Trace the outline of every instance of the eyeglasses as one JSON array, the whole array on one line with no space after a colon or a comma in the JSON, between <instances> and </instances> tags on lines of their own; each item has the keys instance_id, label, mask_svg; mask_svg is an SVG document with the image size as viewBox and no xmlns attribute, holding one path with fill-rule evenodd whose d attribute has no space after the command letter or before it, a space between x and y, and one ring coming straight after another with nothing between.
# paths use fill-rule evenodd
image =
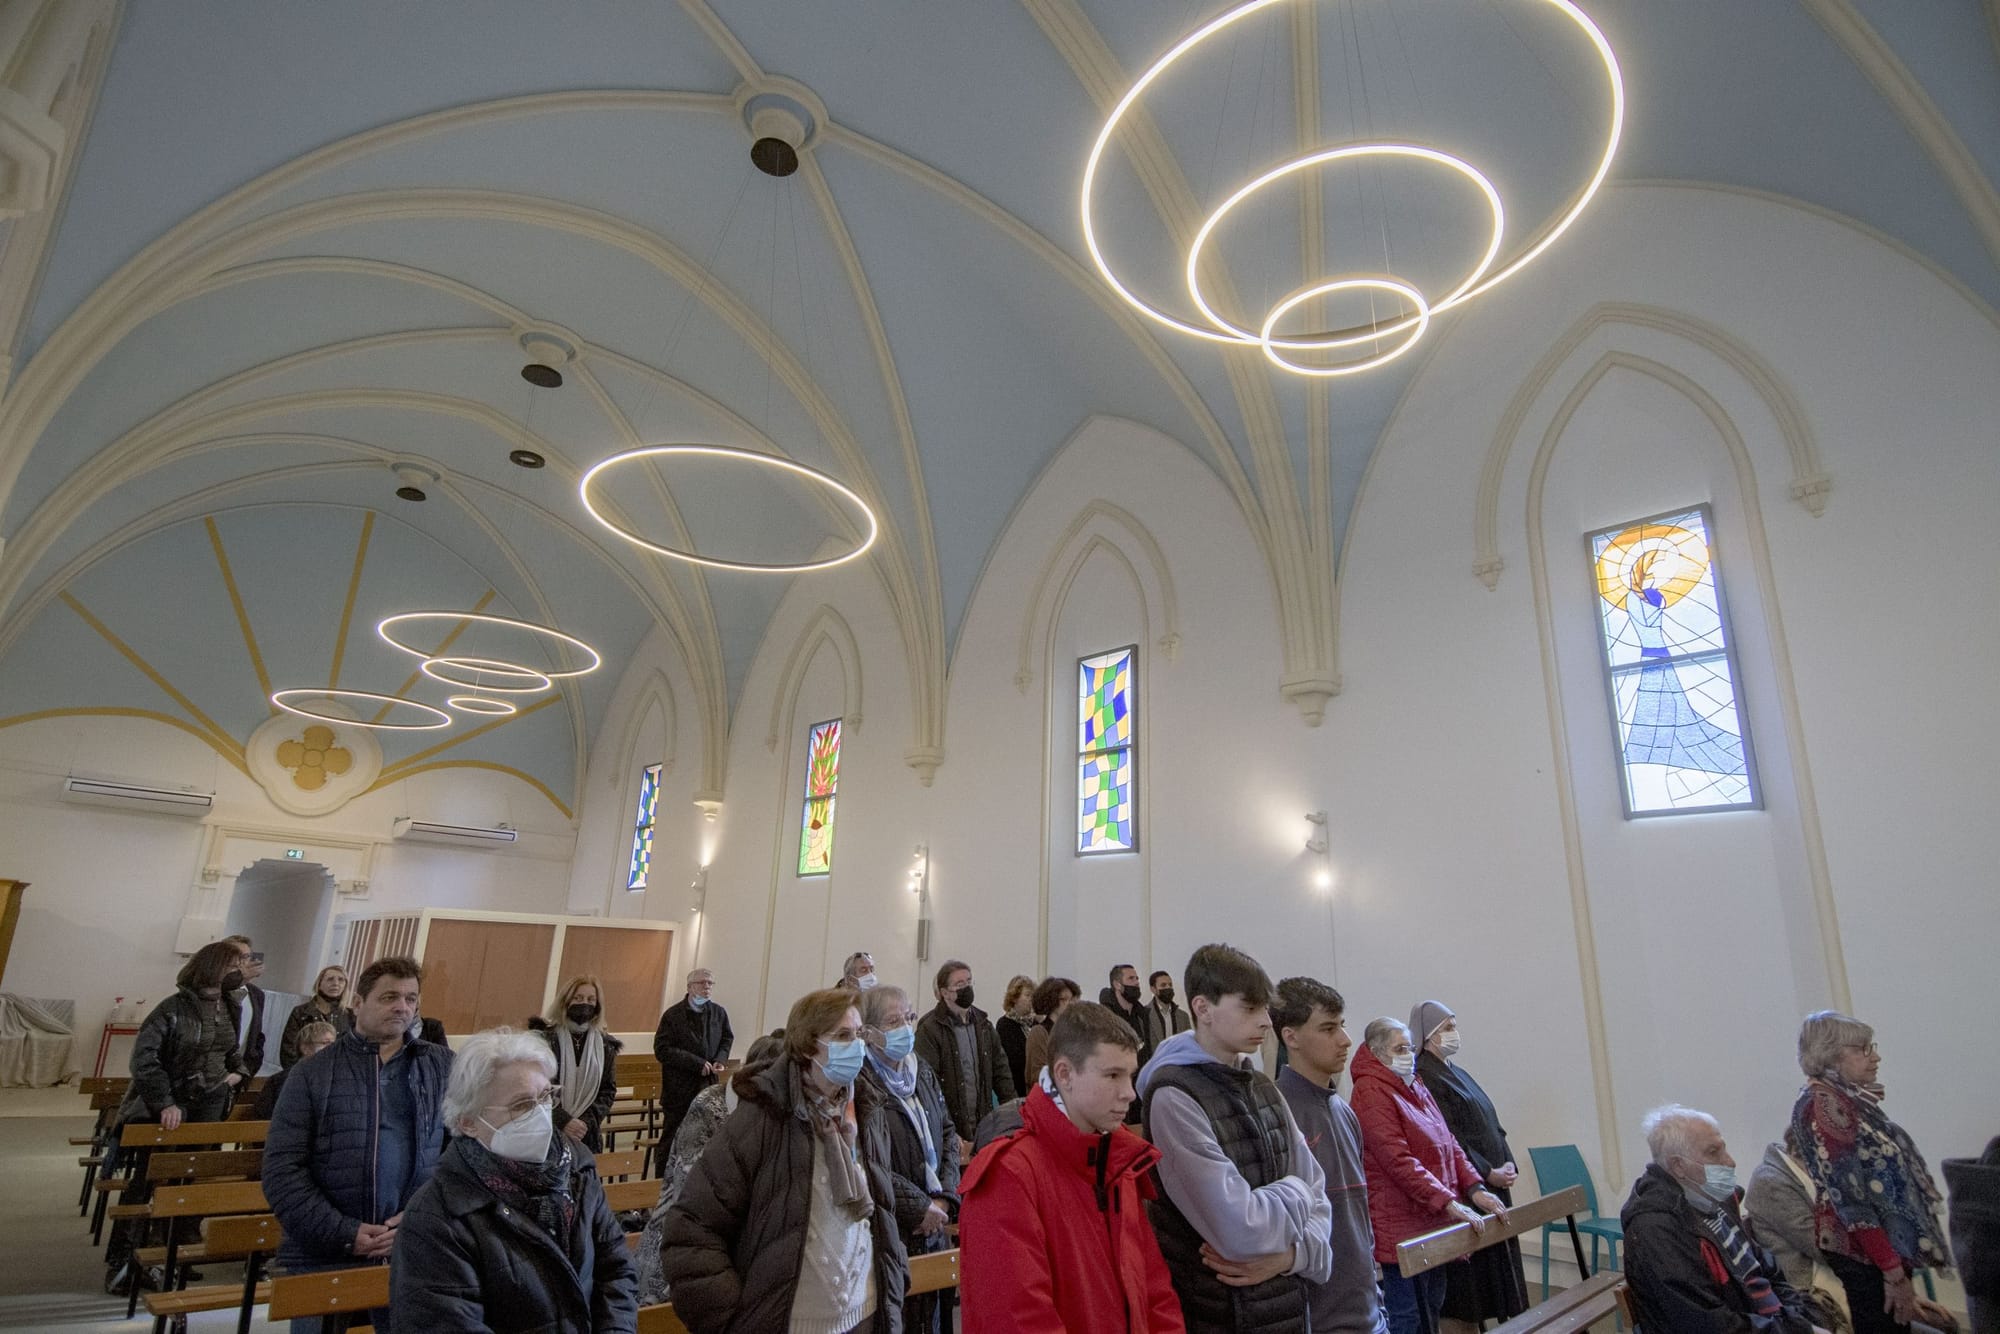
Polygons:
<instances>
[{"instance_id":1,"label":"eyeglasses","mask_svg":"<svg viewBox=\"0 0 2000 1334\"><path fill-rule=\"evenodd\" d=\"M1879 1057L1879 1050L1873 1041L1866 1044L1845 1044L1845 1049L1858 1052L1867 1057Z\"/></svg>"},{"instance_id":2,"label":"eyeglasses","mask_svg":"<svg viewBox=\"0 0 2000 1334\"><path fill-rule=\"evenodd\" d=\"M531 1098L521 1099L506 1105L491 1105L489 1109L505 1111L509 1120L528 1114L540 1108L552 1108L559 1097L561 1086L557 1084L550 1084L538 1095Z\"/></svg>"}]
</instances>

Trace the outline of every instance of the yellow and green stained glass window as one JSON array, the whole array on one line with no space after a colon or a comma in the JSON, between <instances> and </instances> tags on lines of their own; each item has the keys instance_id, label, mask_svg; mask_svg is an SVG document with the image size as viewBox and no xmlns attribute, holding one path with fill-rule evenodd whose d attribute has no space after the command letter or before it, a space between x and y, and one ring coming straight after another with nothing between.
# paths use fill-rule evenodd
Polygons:
<instances>
[{"instance_id":1,"label":"yellow and green stained glass window","mask_svg":"<svg viewBox=\"0 0 2000 1334\"><path fill-rule=\"evenodd\" d=\"M798 874L803 877L830 874L840 754L841 721L836 719L816 724L810 730L808 740L806 784L803 803L798 865Z\"/></svg>"},{"instance_id":2,"label":"yellow and green stained glass window","mask_svg":"<svg viewBox=\"0 0 2000 1334\"><path fill-rule=\"evenodd\" d=\"M1600 630L1628 817L1757 807L1753 760L1735 684L1738 679L1707 507L1698 506L1594 532L1587 540L1597 589Z\"/></svg>"},{"instance_id":3,"label":"yellow and green stained glass window","mask_svg":"<svg viewBox=\"0 0 2000 1334\"><path fill-rule=\"evenodd\" d=\"M1136 847L1135 695L1136 647L1128 647L1079 660L1078 757L1078 854L1089 854L1133 851Z\"/></svg>"},{"instance_id":4,"label":"yellow and green stained glass window","mask_svg":"<svg viewBox=\"0 0 2000 1334\"><path fill-rule=\"evenodd\" d=\"M647 888L653 853L657 802L662 770L662 764L650 764L643 769L628 874L628 890L637 891Z\"/></svg>"}]
</instances>

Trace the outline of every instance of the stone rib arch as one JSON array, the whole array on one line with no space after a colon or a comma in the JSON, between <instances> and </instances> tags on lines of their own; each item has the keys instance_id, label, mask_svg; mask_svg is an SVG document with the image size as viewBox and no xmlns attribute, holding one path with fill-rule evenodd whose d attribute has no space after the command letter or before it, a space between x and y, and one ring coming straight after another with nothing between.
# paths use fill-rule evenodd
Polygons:
<instances>
[{"instance_id":1,"label":"stone rib arch","mask_svg":"<svg viewBox=\"0 0 2000 1334\"><path fill-rule=\"evenodd\" d=\"M845 618L833 606L824 604L814 612L794 642L774 692L765 745L774 752L781 738L789 735L789 722L806 675L822 644L832 649L842 672L843 730L858 730L863 720L863 665L857 639Z\"/></svg>"},{"instance_id":2,"label":"stone rib arch","mask_svg":"<svg viewBox=\"0 0 2000 1334\"><path fill-rule=\"evenodd\" d=\"M1121 566L1131 579L1148 628L1149 645L1171 662L1177 654L1180 642L1178 598L1164 552L1156 537L1134 514L1101 498L1084 505L1047 556L1038 575L1019 634L1015 685L1024 695L1033 681L1035 660L1046 657L1047 645L1072 585L1093 554L1103 552ZM1162 627L1158 641L1150 641L1153 626Z\"/></svg>"},{"instance_id":3,"label":"stone rib arch","mask_svg":"<svg viewBox=\"0 0 2000 1334\"><path fill-rule=\"evenodd\" d=\"M1472 572L1493 590L1505 565L1498 551L1498 515L1501 489L1513 446L1537 404L1545 402L1548 389L1564 366L1600 331L1621 326L1663 333L1714 356L1728 366L1771 414L1791 464L1790 495L1816 517L1822 512L1832 482L1824 468L1810 422L1798 398L1776 371L1749 345L1720 327L1684 313L1644 304L1611 302L1591 307L1537 362L1509 401L1485 457L1474 515L1475 559Z\"/></svg>"}]
</instances>

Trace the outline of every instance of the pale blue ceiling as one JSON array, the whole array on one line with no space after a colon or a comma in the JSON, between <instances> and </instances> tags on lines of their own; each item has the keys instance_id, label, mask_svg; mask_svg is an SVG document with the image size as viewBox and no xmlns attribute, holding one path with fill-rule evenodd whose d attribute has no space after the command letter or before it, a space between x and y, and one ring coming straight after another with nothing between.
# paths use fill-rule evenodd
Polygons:
<instances>
[{"instance_id":1,"label":"pale blue ceiling","mask_svg":"<svg viewBox=\"0 0 2000 1334\"><path fill-rule=\"evenodd\" d=\"M14 600L0 610L0 710L113 703L158 693L52 597L72 563L96 549L102 559L67 586L159 641L196 622L157 619L159 587L213 575L202 514L214 513L260 578L254 610L301 659L344 592L348 564L321 551L370 508L381 514L365 592L378 603L481 596L587 635L623 663L672 589L687 602L733 699L788 580L672 568L593 529L565 472L625 447L621 417L644 439L772 440L796 458L862 484L826 431L751 345L686 284L585 228L468 217L462 212L355 220L264 244L242 263L337 257L401 266L398 274L261 271L155 314L104 356L57 410L0 510ZM1207 454L1201 426L1096 293L945 193L834 138L815 150L883 321L921 463L912 471L858 301L803 176L777 182L752 171L729 95L742 76L685 8L649 0L598 0L586 21L544 0L488 0L475 9L355 0L331 7L214 0L196 6L130 4L21 353L29 357L118 266L207 205L306 152L427 112L526 94L613 89L701 94L715 104L550 110L413 137L295 179L231 218L241 226L316 202L412 189L487 191L573 206L662 237L706 270L702 295L728 294L771 328L847 428L890 528L920 569L933 557L949 643L1008 515L1063 440L1093 413L1139 419ZM1787 194L1882 229L1997 303L2000 271L1962 204L1880 94L1803 6L1781 0L1594 0L1589 6L1620 53L1632 102L1615 178L1709 181ZM714 1L714 12L763 72L804 82L839 124L985 196L1063 252L1082 258L1074 189L1099 111L1024 3ZM1468 6L1357 10L1321 4L1322 123L1333 138L1402 128L1447 141L1491 170L1523 226L1588 168L1602 107L1590 64L1575 60L1576 87L1550 76L1583 49L1537 6L1473 0ZM1208 51L1149 103L1205 208L1241 173L1224 138L1274 157L1291 136L1292 67L1283 14ZM1992 36L1976 4L1856 0L1990 172L2000 165L2000 83ZM206 410L257 410L117 486L30 550L16 540L61 485L123 433L226 377L355 339L437 330L459 332L318 357L215 398ZM1381 430L1420 358L1320 388L1273 373L1266 389L1301 491L1309 470L1308 393L1327 394L1336 537ZM830 516L805 500L697 468L669 478L698 543L765 555L801 555L835 532ZM1217 238L1248 309L1294 287L1301 258L1295 208L1259 201ZM1220 6L1143 0L1078 0L1128 74ZM566 792L571 734L597 730L602 687L590 684L577 721L554 709L471 743ZM1113 249L1147 279L1178 290L1164 223L1120 159L1104 177ZM509 312L575 332L612 411L575 374L561 391L531 391L519 378ZM1161 331L1156 339L1254 476L1244 410L1214 346ZM411 404L257 407L279 396L330 392L420 394L487 408L503 429ZM1471 234L1415 224L1381 240L1395 266L1450 270ZM247 729L262 713L254 681L217 660L215 717ZM422 507L391 499L390 455L429 459L447 478ZM505 463L507 422L543 436L559 466L528 473ZM158 651L184 673L235 633L227 618ZM1380 175L1329 176L1321 185L1331 220ZM1426 61L1441 52L1477 57L1480 78L1441 79ZM374 679L395 665L357 640L349 669ZM1514 281L1562 283L1560 247ZM666 369L689 388L671 388L618 359ZM410 279L426 274L476 290L451 294ZM73 676L50 665L86 651L90 666Z\"/></svg>"}]
</instances>

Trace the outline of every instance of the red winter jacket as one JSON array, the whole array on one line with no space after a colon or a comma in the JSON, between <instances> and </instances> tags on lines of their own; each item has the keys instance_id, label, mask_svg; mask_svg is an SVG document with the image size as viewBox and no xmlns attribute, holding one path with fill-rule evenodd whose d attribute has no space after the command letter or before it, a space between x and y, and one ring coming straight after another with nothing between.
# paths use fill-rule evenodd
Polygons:
<instances>
[{"instance_id":1,"label":"red winter jacket","mask_svg":"<svg viewBox=\"0 0 2000 1334\"><path fill-rule=\"evenodd\" d=\"M1150 1176L1160 1152L1122 1127L1105 1137L1080 1132L1039 1086L1022 1103L1023 1129L990 1145L976 1156L961 1181L962 1313L964 1334L1185 1334L1182 1313L1143 1202L1155 1195Z\"/></svg>"},{"instance_id":2,"label":"red winter jacket","mask_svg":"<svg viewBox=\"0 0 2000 1334\"><path fill-rule=\"evenodd\" d=\"M1482 1184L1420 1077L1407 1084L1377 1059L1368 1047L1357 1047L1351 1066L1354 1088L1351 1105L1361 1125L1376 1261L1395 1264L1397 1243L1453 1222L1446 1209Z\"/></svg>"}]
</instances>

